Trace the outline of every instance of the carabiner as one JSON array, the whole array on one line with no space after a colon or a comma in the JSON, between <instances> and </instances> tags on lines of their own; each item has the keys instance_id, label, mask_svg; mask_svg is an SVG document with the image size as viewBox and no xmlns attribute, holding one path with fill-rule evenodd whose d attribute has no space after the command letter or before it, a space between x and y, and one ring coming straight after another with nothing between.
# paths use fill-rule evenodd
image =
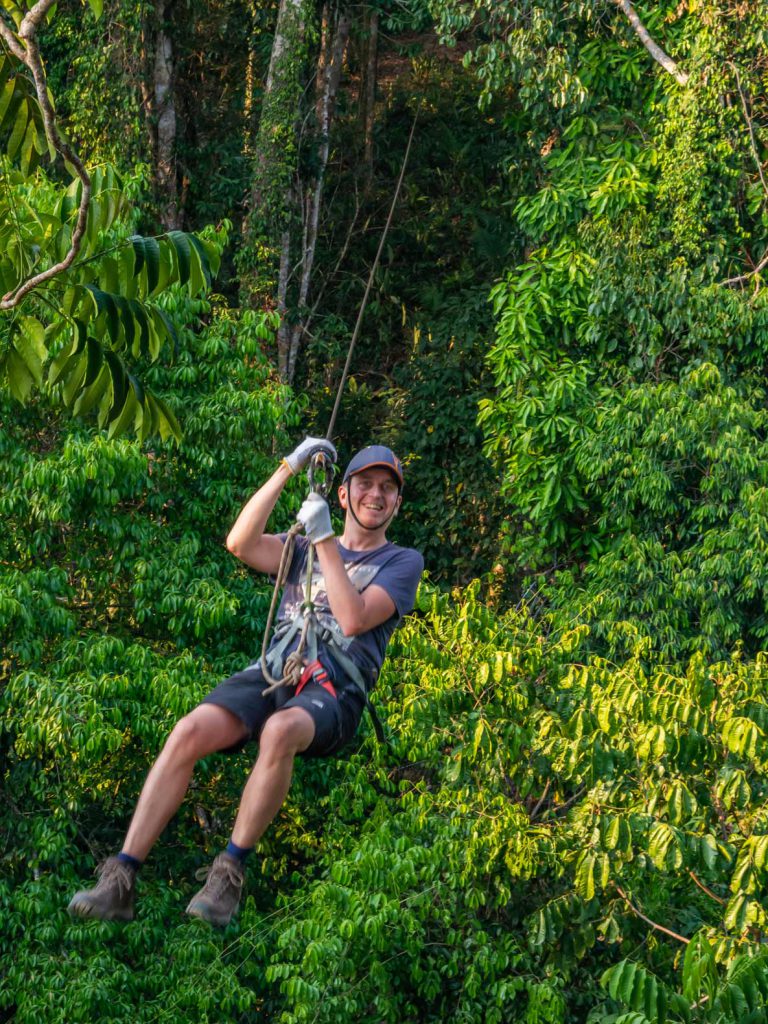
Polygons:
<instances>
[{"instance_id":1,"label":"carabiner","mask_svg":"<svg viewBox=\"0 0 768 1024\"><path fill-rule=\"evenodd\" d=\"M317 493L326 499L330 492L336 471L336 465L327 456L324 452L320 451L313 455L308 466L307 473L310 489L313 493Z\"/></svg>"}]
</instances>

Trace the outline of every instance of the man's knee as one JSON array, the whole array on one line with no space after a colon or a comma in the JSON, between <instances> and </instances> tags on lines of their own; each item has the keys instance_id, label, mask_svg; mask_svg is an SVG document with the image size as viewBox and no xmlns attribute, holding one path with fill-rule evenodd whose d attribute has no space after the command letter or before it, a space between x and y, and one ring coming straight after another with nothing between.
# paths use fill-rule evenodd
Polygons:
<instances>
[{"instance_id":1,"label":"man's knee","mask_svg":"<svg viewBox=\"0 0 768 1024\"><path fill-rule=\"evenodd\" d=\"M184 762L195 761L213 752L235 744L242 738L245 728L233 714L222 708L212 705L201 705L178 721L169 735L162 752L177 761Z\"/></svg>"},{"instance_id":2,"label":"man's knee","mask_svg":"<svg viewBox=\"0 0 768 1024\"><path fill-rule=\"evenodd\" d=\"M259 740L260 753L275 757L293 756L306 749L311 743L314 736L315 726L311 716L301 708L290 708L273 714L264 725Z\"/></svg>"}]
</instances>

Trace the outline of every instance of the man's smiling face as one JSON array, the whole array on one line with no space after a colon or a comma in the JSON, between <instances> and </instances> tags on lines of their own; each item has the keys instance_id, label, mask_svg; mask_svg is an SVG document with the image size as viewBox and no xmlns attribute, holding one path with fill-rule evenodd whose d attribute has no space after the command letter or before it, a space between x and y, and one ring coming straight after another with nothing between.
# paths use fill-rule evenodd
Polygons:
<instances>
[{"instance_id":1,"label":"man's smiling face","mask_svg":"<svg viewBox=\"0 0 768 1024\"><path fill-rule=\"evenodd\" d=\"M343 508L347 509L347 500L351 503L352 509L361 524L370 529L385 526L394 513L399 507L402 499L399 490L399 485L394 473L385 467L374 466L355 474L350 478L346 487L342 486L339 491L340 499Z\"/></svg>"}]
</instances>

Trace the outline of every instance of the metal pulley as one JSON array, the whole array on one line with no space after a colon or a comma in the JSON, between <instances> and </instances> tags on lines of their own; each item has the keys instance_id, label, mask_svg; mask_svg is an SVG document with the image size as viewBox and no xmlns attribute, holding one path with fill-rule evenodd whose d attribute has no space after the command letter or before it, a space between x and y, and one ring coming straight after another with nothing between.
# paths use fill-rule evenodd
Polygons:
<instances>
[{"instance_id":1,"label":"metal pulley","mask_svg":"<svg viewBox=\"0 0 768 1024\"><path fill-rule=\"evenodd\" d=\"M307 471L308 480L311 491L327 498L331 489L337 468L334 462L322 451L318 451L311 458Z\"/></svg>"}]
</instances>

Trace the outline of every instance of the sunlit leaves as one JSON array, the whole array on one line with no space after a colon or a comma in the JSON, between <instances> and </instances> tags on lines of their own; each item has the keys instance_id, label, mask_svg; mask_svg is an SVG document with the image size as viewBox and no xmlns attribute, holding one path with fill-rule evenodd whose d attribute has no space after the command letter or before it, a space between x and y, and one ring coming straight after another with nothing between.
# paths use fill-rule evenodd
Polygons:
<instances>
[{"instance_id":1,"label":"sunlit leaves","mask_svg":"<svg viewBox=\"0 0 768 1024\"><path fill-rule=\"evenodd\" d=\"M52 159L53 154L47 138L41 112L37 100L33 83L26 70L17 63L0 44L0 149L9 162L14 162L25 176L33 172L43 158Z\"/></svg>"},{"instance_id":2,"label":"sunlit leaves","mask_svg":"<svg viewBox=\"0 0 768 1024\"><path fill-rule=\"evenodd\" d=\"M164 350L175 351L178 342L176 325L166 298L180 288L191 297L205 293L219 264L220 246L217 239L195 237L176 231L156 237L125 236L121 224L130 214L120 178L110 166L92 170L92 194L81 257L56 288L56 299L41 303L31 296L38 318L23 317L10 323L11 346L3 361L11 391L19 401L27 401L34 387L42 386L44 365L48 364L47 382L56 386L63 403L78 416L96 411L98 424L113 436L131 429L142 439L158 432L162 438L181 436L178 419L167 403L146 389L132 365L157 361ZM0 232L6 231L10 243L0 258L0 272L5 282L18 283L33 264L47 254L52 261L62 258L70 244L82 186L77 180L58 198L51 188L37 188L29 205L15 208ZM30 321L49 325L30 334ZM30 199L19 179L17 197ZM51 213L36 212L48 203Z\"/></svg>"},{"instance_id":3,"label":"sunlit leaves","mask_svg":"<svg viewBox=\"0 0 768 1024\"><path fill-rule=\"evenodd\" d=\"M177 342L174 316L159 299L180 288L193 297L207 292L218 265L221 247L218 238L199 238L174 230L157 238L125 237L131 211L119 176L111 166L98 166L90 170L91 191L84 234L76 263L26 300L25 310L34 313L9 321L6 349L0 352L0 372L17 401L26 402L34 389L43 386L43 368L53 354L48 377L64 404L79 416L98 409L97 422L113 436L132 429L142 440L155 433L180 439L179 422L167 403L147 391L130 365L136 361L155 362L167 340L175 350ZM6 135L4 189L0 197L0 293L12 293L31 273L59 264L69 253L85 187L79 176L63 191L39 174L33 183L32 174L40 156L48 152L40 109L32 86L3 50L0 54L0 137ZM62 332L71 340L61 343ZM101 14L98 2L93 12Z\"/></svg>"}]
</instances>

